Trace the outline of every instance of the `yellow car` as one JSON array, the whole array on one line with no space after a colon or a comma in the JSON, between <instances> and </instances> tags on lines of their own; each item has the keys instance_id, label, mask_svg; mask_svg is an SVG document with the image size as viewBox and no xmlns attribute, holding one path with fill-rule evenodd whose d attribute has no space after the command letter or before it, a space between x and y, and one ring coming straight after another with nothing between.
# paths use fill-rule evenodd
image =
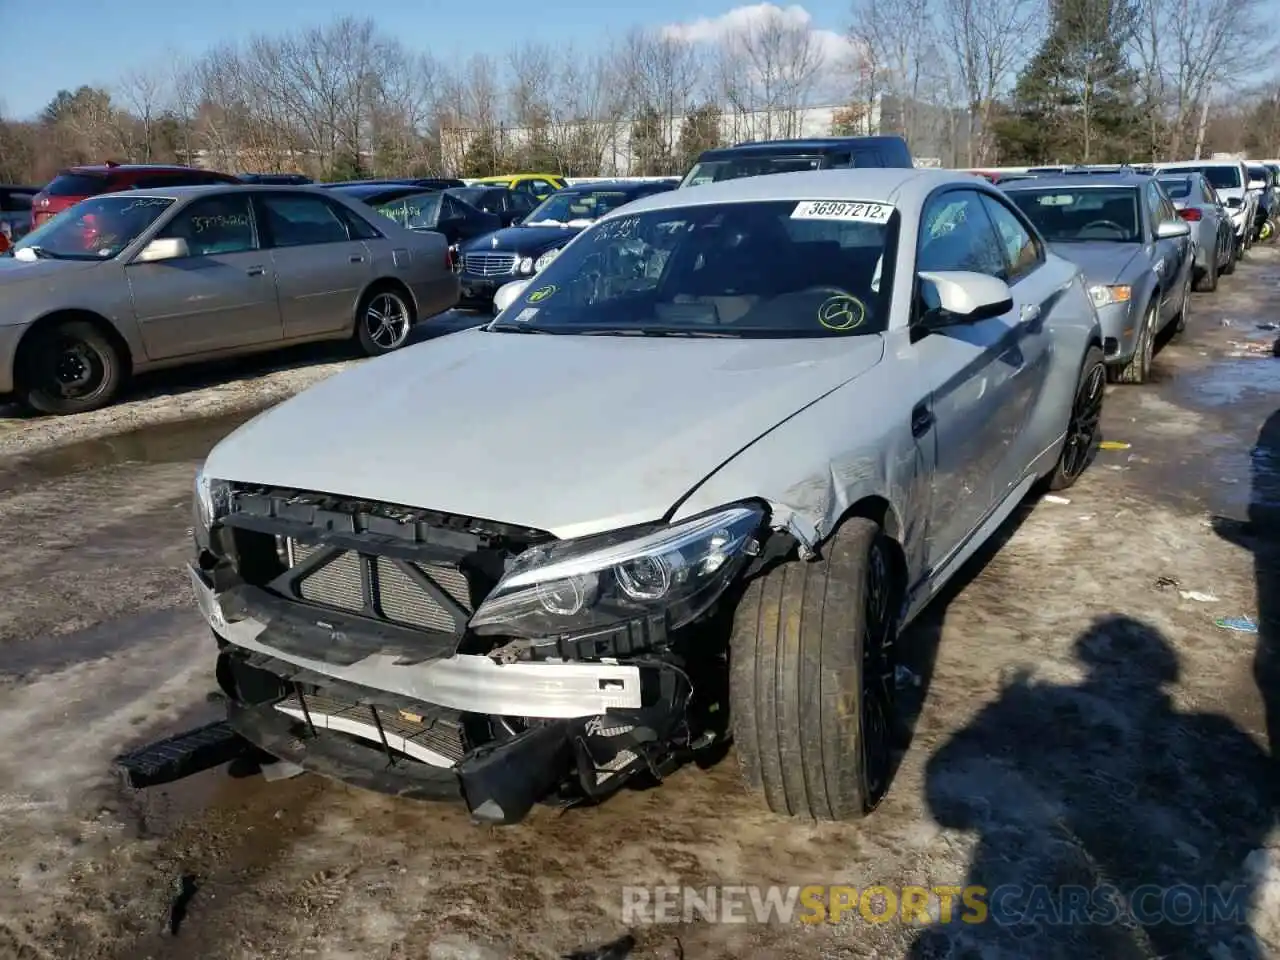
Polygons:
<instances>
[{"instance_id":1,"label":"yellow car","mask_svg":"<svg viewBox=\"0 0 1280 960\"><path fill-rule=\"evenodd\" d=\"M472 184L480 185L504 186L509 189L522 191L530 194L539 200L543 200L551 193L567 186L567 182L559 175L526 173L479 178L471 181Z\"/></svg>"}]
</instances>

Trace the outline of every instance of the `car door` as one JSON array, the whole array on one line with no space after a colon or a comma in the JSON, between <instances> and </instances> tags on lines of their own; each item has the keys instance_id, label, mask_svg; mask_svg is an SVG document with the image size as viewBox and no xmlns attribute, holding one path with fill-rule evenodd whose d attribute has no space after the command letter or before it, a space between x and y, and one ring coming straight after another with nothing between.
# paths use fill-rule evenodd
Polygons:
<instances>
[{"instance_id":1,"label":"car door","mask_svg":"<svg viewBox=\"0 0 1280 960\"><path fill-rule=\"evenodd\" d=\"M180 239L186 244L188 256L155 262L131 262L125 271L143 344L149 359L160 360L271 344L282 340L281 318L269 256L262 248L258 227L248 193L229 192L198 198L175 211L153 239Z\"/></svg>"},{"instance_id":2,"label":"car door","mask_svg":"<svg viewBox=\"0 0 1280 960\"><path fill-rule=\"evenodd\" d=\"M913 429L933 464L927 553L930 569L940 567L969 537L993 508L997 484L995 477L1007 455L1008 439L1023 415L1011 405L1024 364L1017 324L1017 299L1007 315L926 333L914 339L915 357L926 379L913 414ZM978 191L951 188L932 194L922 210L915 271L969 271L999 277L1008 272L1001 242ZM915 308L923 312L923 300Z\"/></svg>"},{"instance_id":3,"label":"car door","mask_svg":"<svg viewBox=\"0 0 1280 960\"><path fill-rule=\"evenodd\" d=\"M1046 252L1042 243L1022 214L1011 203L983 192L982 202L998 233L1005 256L1006 270L1004 277L1014 296L1016 312L1012 321L1012 334L1004 356L1009 365L1017 364L1017 369L1006 382L1005 395L1001 402L1005 431L1002 437L1006 453L995 473L993 502L997 503L1021 481L1029 465L1057 436L1038 436L1033 429L1043 399L1053 357L1050 319L1063 294L1061 278L1053 276L1046 266Z\"/></svg>"},{"instance_id":4,"label":"car door","mask_svg":"<svg viewBox=\"0 0 1280 960\"><path fill-rule=\"evenodd\" d=\"M372 255L364 240L377 237L375 232L338 203L315 193L299 190L295 192L259 192L256 202L270 248L270 257L276 273L276 284L285 340L292 341L330 335L351 328L360 296L372 278Z\"/></svg>"},{"instance_id":5,"label":"car door","mask_svg":"<svg viewBox=\"0 0 1280 960\"><path fill-rule=\"evenodd\" d=\"M1145 222L1144 228L1144 248L1156 275L1160 301L1160 320L1163 325L1177 308L1173 301L1176 281L1179 269L1177 250L1173 241L1157 238L1157 229L1163 218L1161 196L1154 182L1149 182L1142 188L1142 205Z\"/></svg>"}]
</instances>

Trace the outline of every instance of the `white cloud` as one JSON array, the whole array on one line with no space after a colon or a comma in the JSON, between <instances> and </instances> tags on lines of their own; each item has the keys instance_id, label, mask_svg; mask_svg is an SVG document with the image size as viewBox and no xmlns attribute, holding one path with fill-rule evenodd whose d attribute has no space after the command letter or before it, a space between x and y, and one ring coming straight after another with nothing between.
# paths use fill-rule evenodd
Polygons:
<instances>
[{"instance_id":1,"label":"white cloud","mask_svg":"<svg viewBox=\"0 0 1280 960\"><path fill-rule=\"evenodd\" d=\"M667 25L661 29L665 36L692 43L721 44L772 21L780 20L785 26L807 30L822 53L824 65L829 69L847 63L854 49L848 39L836 31L814 27L812 15L802 6L797 4L781 7L769 2L738 6L716 17L702 17L692 21Z\"/></svg>"}]
</instances>

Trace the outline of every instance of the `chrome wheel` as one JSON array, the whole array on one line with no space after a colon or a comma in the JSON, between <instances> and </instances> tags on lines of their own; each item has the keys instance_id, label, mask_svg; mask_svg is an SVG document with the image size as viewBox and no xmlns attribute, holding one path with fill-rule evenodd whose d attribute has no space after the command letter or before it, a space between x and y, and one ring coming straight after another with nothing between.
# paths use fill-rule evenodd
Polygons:
<instances>
[{"instance_id":1,"label":"chrome wheel","mask_svg":"<svg viewBox=\"0 0 1280 960\"><path fill-rule=\"evenodd\" d=\"M411 324L409 308L399 295L387 292L376 294L365 309L364 322L369 339L381 350L393 350L402 345L408 337Z\"/></svg>"},{"instance_id":2,"label":"chrome wheel","mask_svg":"<svg viewBox=\"0 0 1280 960\"><path fill-rule=\"evenodd\" d=\"M1062 455L1061 472L1064 479L1071 483L1080 476L1088 465L1095 443L1101 417L1105 385L1105 367L1101 362L1085 372L1073 409L1069 425L1065 448Z\"/></svg>"},{"instance_id":3,"label":"chrome wheel","mask_svg":"<svg viewBox=\"0 0 1280 960\"><path fill-rule=\"evenodd\" d=\"M891 769L891 729L895 678L892 649L894 616L891 607L893 595L893 582L888 559L878 538L872 545L868 557L863 635L862 694L862 745L866 798L870 804L875 804L886 790Z\"/></svg>"}]
</instances>

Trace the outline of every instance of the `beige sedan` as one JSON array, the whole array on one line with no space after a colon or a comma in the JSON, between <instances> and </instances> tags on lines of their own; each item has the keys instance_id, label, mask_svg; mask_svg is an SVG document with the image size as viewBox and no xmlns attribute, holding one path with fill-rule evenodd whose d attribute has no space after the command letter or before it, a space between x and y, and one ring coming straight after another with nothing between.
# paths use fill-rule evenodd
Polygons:
<instances>
[{"instance_id":1,"label":"beige sedan","mask_svg":"<svg viewBox=\"0 0 1280 960\"><path fill-rule=\"evenodd\" d=\"M90 410L110 403L130 373L314 341L352 339L368 355L384 354L403 346L414 323L451 309L459 298L459 283L444 235L406 229L335 193L314 188L243 185L129 191L87 199L28 234L0 262L0 395L11 394L38 411L60 415Z\"/></svg>"}]
</instances>

